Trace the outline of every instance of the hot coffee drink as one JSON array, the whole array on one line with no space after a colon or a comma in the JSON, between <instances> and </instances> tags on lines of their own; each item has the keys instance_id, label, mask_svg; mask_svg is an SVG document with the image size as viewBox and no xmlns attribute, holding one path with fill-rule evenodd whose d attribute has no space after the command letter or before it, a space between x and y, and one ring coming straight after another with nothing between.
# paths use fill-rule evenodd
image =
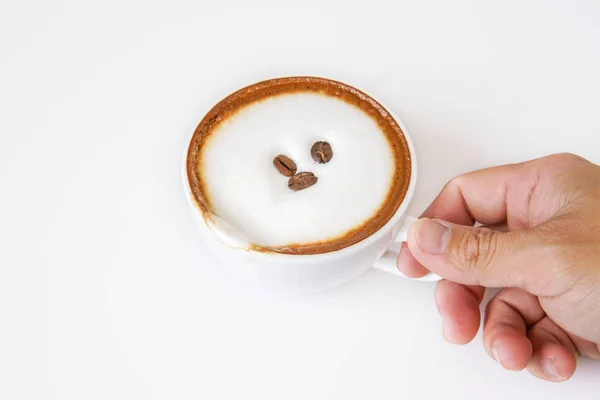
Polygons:
<instances>
[{"instance_id":1,"label":"hot coffee drink","mask_svg":"<svg viewBox=\"0 0 600 400\"><path fill-rule=\"evenodd\" d=\"M364 93L348 85L326 79L309 77L290 77L261 82L242 89L230 95L213 107L196 128L188 150L186 168L192 194L205 219L216 229L225 228L246 242L248 250L289 254L317 254L331 252L353 245L370 236L388 222L403 201L411 179L411 156L406 139L399 125L381 105Z\"/></svg>"}]
</instances>

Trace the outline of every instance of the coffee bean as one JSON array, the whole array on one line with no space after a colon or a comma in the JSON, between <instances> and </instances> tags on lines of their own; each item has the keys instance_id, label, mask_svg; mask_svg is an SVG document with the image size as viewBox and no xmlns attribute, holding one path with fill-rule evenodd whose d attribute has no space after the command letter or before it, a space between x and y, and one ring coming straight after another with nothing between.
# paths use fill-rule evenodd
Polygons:
<instances>
[{"instance_id":1,"label":"coffee bean","mask_svg":"<svg viewBox=\"0 0 600 400\"><path fill-rule=\"evenodd\" d=\"M321 141L314 143L311 149L311 155L314 161L316 161L322 164L327 163L332 159L333 155L332 147L328 142Z\"/></svg>"},{"instance_id":2,"label":"coffee bean","mask_svg":"<svg viewBox=\"0 0 600 400\"><path fill-rule=\"evenodd\" d=\"M288 183L288 187L292 190L296 191L305 189L313 185L317 182L318 178L311 172L302 172L290 177Z\"/></svg>"},{"instance_id":3,"label":"coffee bean","mask_svg":"<svg viewBox=\"0 0 600 400\"><path fill-rule=\"evenodd\" d=\"M297 169L295 162L288 157L284 155L279 155L273 159L273 164L278 171L283 175L289 177L294 175Z\"/></svg>"}]
</instances>

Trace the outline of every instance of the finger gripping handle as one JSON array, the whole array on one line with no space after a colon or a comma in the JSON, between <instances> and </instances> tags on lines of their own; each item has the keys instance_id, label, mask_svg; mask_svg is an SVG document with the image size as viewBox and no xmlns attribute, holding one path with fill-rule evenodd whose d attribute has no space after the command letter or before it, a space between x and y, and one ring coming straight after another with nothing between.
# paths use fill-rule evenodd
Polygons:
<instances>
[{"instance_id":1,"label":"finger gripping handle","mask_svg":"<svg viewBox=\"0 0 600 400\"><path fill-rule=\"evenodd\" d=\"M397 269L397 261L399 254L399 252L388 249L381 258L375 263L374 268L409 279L419 281L437 281L443 279L437 275L430 272L426 275L420 278L408 278ZM393 240L394 243L398 243L407 242L410 226L418 219L410 216L407 216L403 224Z\"/></svg>"}]
</instances>

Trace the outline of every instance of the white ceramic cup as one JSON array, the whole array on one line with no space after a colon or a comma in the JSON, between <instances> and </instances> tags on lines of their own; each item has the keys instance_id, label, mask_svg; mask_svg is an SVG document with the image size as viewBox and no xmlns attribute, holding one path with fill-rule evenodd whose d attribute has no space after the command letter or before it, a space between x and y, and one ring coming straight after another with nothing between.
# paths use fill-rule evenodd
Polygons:
<instances>
[{"instance_id":1,"label":"white ceramic cup","mask_svg":"<svg viewBox=\"0 0 600 400\"><path fill-rule=\"evenodd\" d=\"M214 224L206 221L200 208L196 203L189 184L186 165L187 157L187 146L184 153L183 166L183 178L186 195L192 210L193 219L204 240L220 261L247 282L269 290L300 292L320 291L341 285L358 276L372 267L399 276L405 277L397 268L398 252L389 249L392 242L406 242L408 229L416 219L407 215L407 210L413 196L418 175L417 158L410 135L400 119L383 106L400 126L408 143L411 156L411 178L405 198L390 220L380 229L366 239L343 249L327 253L311 255L294 255L253 251L235 246L235 241L227 237L227 233L216 230ZM430 273L415 280L424 281L437 281L441 277Z\"/></svg>"}]
</instances>

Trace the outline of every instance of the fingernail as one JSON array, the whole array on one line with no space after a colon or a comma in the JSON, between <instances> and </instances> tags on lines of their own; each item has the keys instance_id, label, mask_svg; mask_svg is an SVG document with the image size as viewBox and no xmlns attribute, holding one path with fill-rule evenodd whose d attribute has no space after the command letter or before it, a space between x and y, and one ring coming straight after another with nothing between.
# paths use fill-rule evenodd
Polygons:
<instances>
[{"instance_id":1,"label":"fingernail","mask_svg":"<svg viewBox=\"0 0 600 400\"><path fill-rule=\"evenodd\" d=\"M492 347L492 354L495 360L503 366L505 366L504 365L501 360L499 353L499 346L496 344L495 343Z\"/></svg>"},{"instance_id":2,"label":"fingernail","mask_svg":"<svg viewBox=\"0 0 600 400\"><path fill-rule=\"evenodd\" d=\"M442 335L445 341L451 344L453 344L453 343L448 337L446 330L445 322L443 320L442 322Z\"/></svg>"},{"instance_id":3,"label":"fingernail","mask_svg":"<svg viewBox=\"0 0 600 400\"><path fill-rule=\"evenodd\" d=\"M406 254L408 250L404 247L406 246L402 246L398 257L397 264L398 269L400 269L400 266L403 265L407 262L407 254Z\"/></svg>"},{"instance_id":4,"label":"fingernail","mask_svg":"<svg viewBox=\"0 0 600 400\"><path fill-rule=\"evenodd\" d=\"M418 229L416 237L420 249L426 253L433 254L439 254L443 253L448 245L450 237L450 231L446 226L442 225L434 220L428 219L421 219L416 224Z\"/></svg>"},{"instance_id":5,"label":"fingernail","mask_svg":"<svg viewBox=\"0 0 600 400\"><path fill-rule=\"evenodd\" d=\"M546 357L541 360L541 365L542 369L546 375L552 378L562 378L558 372L555 363L554 357Z\"/></svg>"}]
</instances>

